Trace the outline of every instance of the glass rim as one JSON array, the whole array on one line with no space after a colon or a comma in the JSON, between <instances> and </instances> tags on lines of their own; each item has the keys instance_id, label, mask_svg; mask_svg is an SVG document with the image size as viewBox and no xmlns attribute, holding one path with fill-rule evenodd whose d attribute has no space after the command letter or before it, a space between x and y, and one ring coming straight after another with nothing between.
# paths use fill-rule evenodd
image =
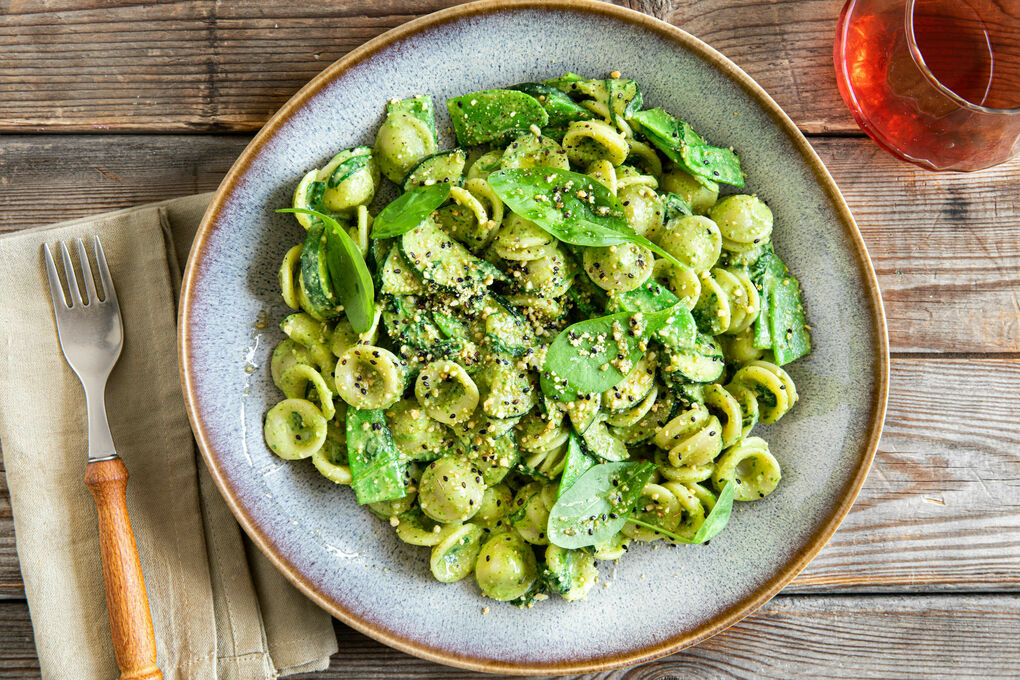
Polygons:
<instances>
[{"instance_id":1,"label":"glass rim","mask_svg":"<svg viewBox=\"0 0 1020 680\"><path fill-rule=\"evenodd\" d=\"M961 96L945 85L931 72L924 59L916 42L913 24L915 4L918 0L907 0L905 11L905 28L907 44L912 58L916 65L925 77L935 88L958 104L970 110L983 113L1001 115L1011 115L1020 114L1020 105L1009 108L999 108L989 107L974 103Z\"/></svg>"}]
</instances>

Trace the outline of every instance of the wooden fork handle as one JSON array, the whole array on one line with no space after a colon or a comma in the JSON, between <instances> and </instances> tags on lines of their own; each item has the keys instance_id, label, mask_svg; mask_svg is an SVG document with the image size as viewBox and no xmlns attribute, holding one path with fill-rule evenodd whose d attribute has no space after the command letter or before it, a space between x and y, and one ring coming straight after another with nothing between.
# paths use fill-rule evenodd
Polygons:
<instances>
[{"instance_id":1,"label":"wooden fork handle","mask_svg":"<svg viewBox=\"0 0 1020 680\"><path fill-rule=\"evenodd\" d=\"M116 659L121 672L120 680L161 680L163 676L156 664L157 656L153 626L139 558L126 504L126 486L129 475L126 466L118 456L107 460L89 462L86 468L85 483L92 494L97 508L102 561L111 633Z\"/></svg>"}]
</instances>

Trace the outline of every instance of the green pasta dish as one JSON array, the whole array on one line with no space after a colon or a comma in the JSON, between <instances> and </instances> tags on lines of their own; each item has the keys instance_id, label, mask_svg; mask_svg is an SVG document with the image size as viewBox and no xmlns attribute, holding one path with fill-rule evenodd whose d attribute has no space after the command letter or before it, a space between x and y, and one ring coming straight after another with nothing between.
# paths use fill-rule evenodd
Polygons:
<instances>
[{"instance_id":1,"label":"green pasta dish","mask_svg":"<svg viewBox=\"0 0 1020 680\"><path fill-rule=\"evenodd\" d=\"M633 542L705 543L726 527L734 502L751 502L769 495L780 482L780 463L754 427L777 421L798 402L797 390L783 366L811 351L799 285L772 247L773 213L760 198L738 192L745 179L735 150L710 144L685 121L660 108L644 108L639 84L614 73L604 80L569 74L545 81L465 94L445 101L458 148L439 150L433 99L427 95L389 101L373 145L346 149L299 180L289 210L307 233L286 255L278 274L284 302L295 311L280 324L286 336L271 355L272 378L285 397L266 414L264 434L269 449L284 459L309 459L328 480L351 487L358 503L393 527L400 540L430 549L434 578L447 583L473 576L484 596L525 606L556 593L568 600L582 599L598 578L597 561L619 559ZM383 176L398 188L383 191Z\"/></svg>"}]
</instances>

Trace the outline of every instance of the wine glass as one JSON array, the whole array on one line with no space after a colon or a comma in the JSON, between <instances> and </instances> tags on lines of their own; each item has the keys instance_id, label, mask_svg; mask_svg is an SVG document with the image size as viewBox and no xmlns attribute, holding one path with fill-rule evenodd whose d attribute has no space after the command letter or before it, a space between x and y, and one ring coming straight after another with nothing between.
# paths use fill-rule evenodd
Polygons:
<instances>
[{"instance_id":1,"label":"wine glass","mask_svg":"<svg viewBox=\"0 0 1020 680\"><path fill-rule=\"evenodd\" d=\"M974 171L998 164L1020 152L1020 0L848 0L839 18L833 55L840 93L861 128L883 148L902 159L932 170Z\"/></svg>"}]
</instances>

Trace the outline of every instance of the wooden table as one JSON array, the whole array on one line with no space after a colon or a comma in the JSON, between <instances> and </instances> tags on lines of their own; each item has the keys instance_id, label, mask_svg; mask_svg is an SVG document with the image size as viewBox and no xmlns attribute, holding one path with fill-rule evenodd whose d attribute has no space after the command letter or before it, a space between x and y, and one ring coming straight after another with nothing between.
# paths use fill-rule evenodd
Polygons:
<instances>
[{"instance_id":1,"label":"wooden table","mask_svg":"<svg viewBox=\"0 0 1020 680\"><path fill-rule=\"evenodd\" d=\"M622 3L680 26L724 52L760 82L801 127L834 175L858 220L882 285L892 351L891 391L886 428L873 469L853 510L827 547L783 593L742 623L693 649L641 667L589 677L634 678L1020 678L1020 160L976 174L932 174L898 162L861 135L838 96L832 69L832 36L842 0L631 0ZM365 41L414 17L457 3L450 0L394 0L132 3L125 0L0 0L0 154L0 230L12 230L213 189L257 129L290 95L325 66ZM15 549L9 500L0 474L0 678L37 677L39 672ZM465 678L477 675L401 655L337 623L341 649L328 672L305 678Z\"/></svg>"}]
</instances>

